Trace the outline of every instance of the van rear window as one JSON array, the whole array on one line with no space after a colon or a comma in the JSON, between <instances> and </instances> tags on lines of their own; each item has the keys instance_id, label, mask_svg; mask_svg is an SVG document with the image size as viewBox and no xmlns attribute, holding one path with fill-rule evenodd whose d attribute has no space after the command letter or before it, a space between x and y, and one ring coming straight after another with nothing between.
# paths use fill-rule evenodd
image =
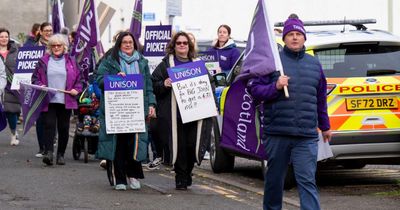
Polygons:
<instances>
[{"instance_id":1,"label":"van rear window","mask_svg":"<svg viewBox=\"0 0 400 210\"><path fill-rule=\"evenodd\" d=\"M400 46L381 46L377 44L355 44L353 45L343 45L338 48L322 49L314 50L314 53L321 63L325 74L328 77L366 77L368 71L379 70L400 70Z\"/></svg>"}]
</instances>

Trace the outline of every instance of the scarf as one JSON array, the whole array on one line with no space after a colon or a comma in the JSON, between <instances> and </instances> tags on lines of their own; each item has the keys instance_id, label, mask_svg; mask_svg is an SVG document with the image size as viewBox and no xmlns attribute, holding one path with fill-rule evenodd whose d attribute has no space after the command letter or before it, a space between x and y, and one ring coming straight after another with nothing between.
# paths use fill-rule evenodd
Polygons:
<instances>
[{"instance_id":1,"label":"scarf","mask_svg":"<svg viewBox=\"0 0 400 210\"><path fill-rule=\"evenodd\" d=\"M47 46L48 44L48 40L44 40L42 37L39 39L38 46Z\"/></svg>"},{"instance_id":2,"label":"scarf","mask_svg":"<svg viewBox=\"0 0 400 210\"><path fill-rule=\"evenodd\" d=\"M125 53L121 51L119 51L118 54L119 54L120 64L121 70L126 74L139 74L139 67L138 62L140 58L139 53L136 51L133 52L132 56L130 56Z\"/></svg>"}]
</instances>

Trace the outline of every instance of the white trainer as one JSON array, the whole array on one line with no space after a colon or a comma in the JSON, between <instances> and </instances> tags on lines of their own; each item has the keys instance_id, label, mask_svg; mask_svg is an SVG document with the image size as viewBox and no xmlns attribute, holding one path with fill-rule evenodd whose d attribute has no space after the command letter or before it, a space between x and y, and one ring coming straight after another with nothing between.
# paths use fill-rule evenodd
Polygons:
<instances>
[{"instance_id":1,"label":"white trainer","mask_svg":"<svg viewBox=\"0 0 400 210\"><path fill-rule=\"evenodd\" d=\"M129 185L131 189L135 190L139 190L141 188L141 184L140 183L137 179L133 178L129 178L130 183Z\"/></svg>"},{"instance_id":2,"label":"white trainer","mask_svg":"<svg viewBox=\"0 0 400 210\"><path fill-rule=\"evenodd\" d=\"M15 146L19 145L19 140L17 140L17 138L15 134L13 134L15 135L11 134L11 140L10 144L11 146Z\"/></svg>"},{"instance_id":3,"label":"white trainer","mask_svg":"<svg viewBox=\"0 0 400 210\"><path fill-rule=\"evenodd\" d=\"M204 156L203 159L205 160L209 160L210 158L210 153L207 151L206 151Z\"/></svg>"}]
</instances>

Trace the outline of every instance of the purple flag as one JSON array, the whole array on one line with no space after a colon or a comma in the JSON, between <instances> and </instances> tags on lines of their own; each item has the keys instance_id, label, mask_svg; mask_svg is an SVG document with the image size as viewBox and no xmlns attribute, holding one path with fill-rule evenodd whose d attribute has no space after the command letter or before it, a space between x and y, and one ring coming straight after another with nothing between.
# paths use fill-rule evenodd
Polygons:
<instances>
[{"instance_id":1,"label":"purple flag","mask_svg":"<svg viewBox=\"0 0 400 210\"><path fill-rule=\"evenodd\" d=\"M135 3L132 15L131 23L130 27L130 31L134 36L136 39L136 40L139 47L139 43L138 41L141 35L142 21L142 0L136 0Z\"/></svg>"},{"instance_id":2,"label":"purple flag","mask_svg":"<svg viewBox=\"0 0 400 210\"><path fill-rule=\"evenodd\" d=\"M243 59L242 70L236 79L249 79L249 78L267 75L275 71L282 71L282 66L278 51L277 44L275 40L275 34L270 23L267 13L266 6L264 0L259 0L257 5L251 25L250 33L249 34L246 48L244 54Z\"/></svg>"},{"instance_id":3,"label":"purple flag","mask_svg":"<svg viewBox=\"0 0 400 210\"><path fill-rule=\"evenodd\" d=\"M52 10L52 22L53 32L56 33L60 33L61 29L64 27L65 27L63 14L60 2L60 0L54 0Z\"/></svg>"},{"instance_id":4,"label":"purple flag","mask_svg":"<svg viewBox=\"0 0 400 210\"><path fill-rule=\"evenodd\" d=\"M244 80L238 80L231 85L225 97L225 104L223 116L223 125L220 146L224 147L224 148L238 152L257 159L266 159L264 148L261 139L260 134L262 130L261 120L263 107L257 107L257 102L253 100L252 96L249 93L246 86L247 82Z\"/></svg>"},{"instance_id":5,"label":"purple flag","mask_svg":"<svg viewBox=\"0 0 400 210\"><path fill-rule=\"evenodd\" d=\"M20 83L20 101L22 109L22 115L24 120L23 125L23 136L27 133L34 123L38 118L43 108L49 104L50 100L55 94L56 90L34 85L24 83Z\"/></svg>"},{"instance_id":6,"label":"purple flag","mask_svg":"<svg viewBox=\"0 0 400 210\"><path fill-rule=\"evenodd\" d=\"M71 55L76 57L77 62L80 69L83 72L84 78L87 78L89 73L89 68L95 64L92 63L92 55L93 51L92 48L96 46L98 42L100 37L99 32L97 21L97 13L95 7L94 0L85 0L79 24L77 29L77 33L75 39Z\"/></svg>"}]
</instances>

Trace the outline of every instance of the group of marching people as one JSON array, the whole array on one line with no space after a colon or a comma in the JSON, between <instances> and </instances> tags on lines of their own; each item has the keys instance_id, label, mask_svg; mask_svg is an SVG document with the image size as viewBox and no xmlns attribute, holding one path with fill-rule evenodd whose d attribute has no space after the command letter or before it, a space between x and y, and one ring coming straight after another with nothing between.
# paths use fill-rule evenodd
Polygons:
<instances>
[{"instance_id":1,"label":"group of marching people","mask_svg":"<svg viewBox=\"0 0 400 210\"><path fill-rule=\"evenodd\" d=\"M318 190L315 181L318 145L318 127L325 142L330 141L332 135L327 112L326 95L326 79L319 61L305 52L306 33L303 22L293 13L284 23L282 39L285 44L279 53L286 76L277 72L252 78L246 83L253 98L264 102L263 133L262 138L268 161L268 170L265 176L264 209L281 209L282 205L284 177L289 163L293 164L300 197L301 209L320 209ZM172 164L175 172L175 186L177 190L185 190L192 185L192 172L196 158L196 141L210 135L199 135L198 128L206 133L211 132L212 123L201 123L211 119L205 119L187 123L183 123L172 89L172 81L166 69L176 66L189 63L197 60L196 43L191 35L182 31L175 33L166 48L166 54L151 75L147 59L140 53L140 44L130 32L124 31L117 34L115 44L102 58L97 65L96 80L104 94L104 76L109 75L117 75L124 77L130 74L140 74L143 78L144 109L145 119L157 119L157 126L150 131L158 135L157 142L163 148L161 153L165 163ZM32 76L32 84L63 90L55 95L44 110L36 123L37 134L43 163L53 166L54 139L57 130L58 144L56 155L56 164L65 165L64 154L67 145L71 111L77 108L76 96L82 92L84 78L76 63L75 58L69 55L69 43L65 35L53 34L51 24L42 23L33 44L47 47L46 53L40 60ZM96 155L98 159L107 160L106 169L112 176L112 184L116 190L125 190L129 188L137 190L141 188L140 179L144 178L142 163L147 158L149 130L148 126L145 133L131 133L107 134L105 123L105 107L103 94L100 100L100 126L98 148ZM7 29L0 28L0 93L4 93L3 104L11 132L11 145L18 145L16 125L20 109L18 100L8 87L14 72L16 48L10 40L10 34ZM230 36L231 30L228 25L221 25L218 29L218 38L210 49L218 52L221 71L228 72L239 57L239 52ZM290 98L285 97L284 87L290 92ZM172 141L177 142L177 148L170 148ZM176 160L169 158L172 152L177 155Z\"/></svg>"},{"instance_id":2,"label":"group of marching people","mask_svg":"<svg viewBox=\"0 0 400 210\"><path fill-rule=\"evenodd\" d=\"M166 49L166 55L150 76L150 72L147 59L140 53L139 44L131 33L127 32L123 32L119 33L114 46L106 55L102 60L97 71L97 81L101 89L104 91L104 75L119 75L123 77L129 74L141 74L144 79L144 103L146 118L156 118L159 125L152 132L157 134L158 138L156 144L161 144L161 151L165 164L172 164L175 172L175 184L177 190L185 190L192 185L192 170L196 161L195 154L197 138L204 138L206 137L197 135L197 129L201 129L211 133L211 124L201 124L208 128L198 127L199 123L198 121L191 122L183 124L172 90L172 82L167 73L168 68L195 61L197 58L197 53L195 48L195 44L189 34L181 31L174 34ZM140 189L141 186L138 180L144 178L141 162L147 158L147 144L148 132L144 133L107 134L104 126L100 126L99 142L98 146L97 157L103 159L112 160L112 170L109 165L107 169L114 172L114 184L116 190L126 190L128 185L131 189ZM223 49L218 46L222 46L230 40L230 27L225 25L220 27L227 32L222 35L224 40L216 44L216 49ZM178 142L177 151L177 157L174 163L170 157L172 152L171 143L173 139ZM104 104L104 98L101 98L101 105L100 124L105 125ZM234 43L231 43L229 50L234 49ZM236 60L239 56L239 51L235 48L237 55ZM226 28L224 27L229 27L229 34Z\"/></svg>"},{"instance_id":3,"label":"group of marching people","mask_svg":"<svg viewBox=\"0 0 400 210\"><path fill-rule=\"evenodd\" d=\"M51 99L49 105L43 109L36 123L36 129L39 151L35 156L43 159L43 162L48 165L53 165L54 138L58 135L58 143L56 157L56 164L61 165L65 165L64 155L68 142L71 110L77 108L77 102L75 98L82 90L81 74L73 57L69 56L68 49L70 44L67 34L53 34L53 29L51 23L45 22L41 24L34 24L31 32L23 46L46 46L46 54L40 59L32 76L32 84L64 90L64 92L57 92L55 96ZM2 96L2 102L11 134L10 144L16 147L19 143L16 127L21 111L21 106L19 100L19 92L15 90L11 90L11 84L15 71L16 60L18 52L18 47L16 43L10 39L10 32L4 28L0 28L0 48L1 62L5 64L3 70L5 73L5 81L0 82L5 84L1 90L5 90Z\"/></svg>"},{"instance_id":4,"label":"group of marching people","mask_svg":"<svg viewBox=\"0 0 400 210\"><path fill-rule=\"evenodd\" d=\"M117 75L124 77L129 74L141 74L144 79L144 111L146 119L156 120L163 126L153 126L152 133L157 135L157 139L158 157L162 157L164 163L173 167L176 174L176 190L185 190L192 185L192 171L196 160L195 155L196 131L199 127L197 121L183 124L172 90L171 80L168 75L167 68L191 62L197 59L197 49L193 34L189 34L181 31L174 34L166 50L166 55L151 75L147 59L141 54L140 45L137 40L130 32L122 31L116 35L114 46L101 58L96 66L95 78L104 94L104 75ZM36 122L36 130L39 147L36 157L42 158L44 164L50 166L54 164L61 165L65 164L64 154L68 143L71 113L78 108L77 96L81 93L85 84L84 77L78 66L74 57L70 55L70 49L73 44L73 32L69 34L53 34L53 29L50 23L45 22L41 24L34 24L31 32L23 46L46 46L46 52L37 65L32 76L32 84L62 90L57 92L51 99L49 105L43 109L40 116ZM103 160L108 160L106 168L113 173L113 184L116 190L126 190L128 185L131 189L141 189L139 179L145 178L142 167L142 161L148 159L148 146L149 124L145 133L106 134L104 97L101 97L99 120L100 124L98 148L96 158ZM18 96L9 88L14 74L18 47L10 38L8 29L0 28L0 89L3 96L2 102L11 132L11 139L10 144L15 146L19 144L16 128L21 108ZM230 69L241 54L230 37L231 29L226 25L221 25L218 29L218 38L210 49L218 51L222 55L221 70L225 72ZM172 163L170 157L172 152L170 146L173 137L178 143L176 163ZM56 152L54 141L56 135L58 145ZM207 130L211 132L211 124L202 124L208 126Z\"/></svg>"}]
</instances>

